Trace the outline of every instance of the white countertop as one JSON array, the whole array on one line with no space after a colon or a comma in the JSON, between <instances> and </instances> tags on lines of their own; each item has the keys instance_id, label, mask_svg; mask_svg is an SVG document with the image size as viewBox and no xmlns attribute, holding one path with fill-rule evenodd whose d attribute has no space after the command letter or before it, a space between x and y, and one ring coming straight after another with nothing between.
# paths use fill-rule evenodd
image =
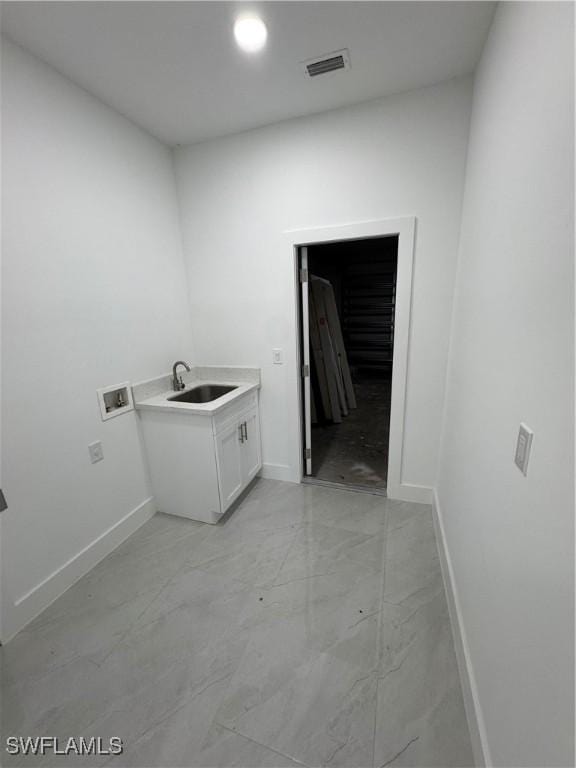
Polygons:
<instances>
[{"instance_id":1,"label":"white countertop","mask_svg":"<svg viewBox=\"0 0 576 768\"><path fill-rule=\"evenodd\" d=\"M176 393L172 387L172 376L169 374L134 385L132 391L136 410L159 410L187 415L202 415L211 416L223 409L235 400L260 387L260 370L255 368L207 367L195 366L188 372L180 370L186 388ZM235 389L208 403L191 403L172 401L168 398L176 396L194 388L206 384L235 387Z\"/></svg>"},{"instance_id":2,"label":"white countertop","mask_svg":"<svg viewBox=\"0 0 576 768\"><path fill-rule=\"evenodd\" d=\"M136 403L135 406L137 410L156 409L172 412L186 414L200 414L210 416L221 410L235 400L249 392L258 389L259 385L252 383L241 383L230 381L202 382L202 384L211 384L235 386L235 389L212 401L205 403L192 403L172 401L169 398L201 385L196 382L191 388L190 386L178 393L171 389Z\"/></svg>"}]
</instances>

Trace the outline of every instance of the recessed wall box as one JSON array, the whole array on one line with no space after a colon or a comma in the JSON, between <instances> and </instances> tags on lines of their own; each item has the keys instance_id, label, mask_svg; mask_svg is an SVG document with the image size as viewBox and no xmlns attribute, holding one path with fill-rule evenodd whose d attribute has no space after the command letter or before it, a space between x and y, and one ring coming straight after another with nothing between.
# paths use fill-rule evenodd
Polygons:
<instances>
[{"instance_id":1,"label":"recessed wall box","mask_svg":"<svg viewBox=\"0 0 576 768\"><path fill-rule=\"evenodd\" d=\"M131 386L128 382L125 383L102 388L97 390L98 400L100 408L102 420L106 420L134 409Z\"/></svg>"}]
</instances>

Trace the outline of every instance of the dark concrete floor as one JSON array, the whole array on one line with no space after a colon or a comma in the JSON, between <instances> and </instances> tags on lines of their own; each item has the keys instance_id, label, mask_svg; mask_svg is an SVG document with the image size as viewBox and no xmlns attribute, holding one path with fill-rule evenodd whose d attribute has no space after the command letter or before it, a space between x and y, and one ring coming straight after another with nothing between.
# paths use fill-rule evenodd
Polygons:
<instances>
[{"instance_id":1,"label":"dark concrete floor","mask_svg":"<svg viewBox=\"0 0 576 768\"><path fill-rule=\"evenodd\" d=\"M391 385L390 378L363 377L354 381L354 385L358 407L350 412L343 420L341 424L314 425L312 429L312 451L313 477L325 481L381 489L386 489L387 473Z\"/></svg>"}]
</instances>

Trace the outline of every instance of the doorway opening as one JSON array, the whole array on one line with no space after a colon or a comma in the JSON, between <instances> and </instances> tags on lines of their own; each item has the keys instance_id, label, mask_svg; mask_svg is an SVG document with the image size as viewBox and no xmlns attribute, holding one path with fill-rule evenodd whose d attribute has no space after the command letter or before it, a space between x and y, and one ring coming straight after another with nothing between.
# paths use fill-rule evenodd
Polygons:
<instances>
[{"instance_id":1,"label":"doorway opening","mask_svg":"<svg viewBox=\"0 0 576 768\"><path fill-rule=\"evenodd\" d=\"M385 493L387 484L398 255L398 235L321 243L300 247L299 256L302 280L301 301L301 359L303 363L303 443L305 478L323 482Z\"/></svg>"}]
</instances>

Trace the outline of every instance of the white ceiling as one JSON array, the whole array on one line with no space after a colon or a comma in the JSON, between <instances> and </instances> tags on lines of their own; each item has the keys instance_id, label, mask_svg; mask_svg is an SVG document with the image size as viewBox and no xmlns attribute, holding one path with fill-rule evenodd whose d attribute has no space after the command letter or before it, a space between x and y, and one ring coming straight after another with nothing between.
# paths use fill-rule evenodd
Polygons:
<instances>
[{"instance_id":1,"label":"white ceiling","mask_svg":"<svg viewBox=\"0 0 576 768\"><path fill-rule=\"evenodd\" d=\"M294 117L319 112L434 83L471 72L478 61L495 8L492 2L279 2L251 3L133 1L129 2L6 2L2 4L2 30L18 43L169 145L190 143ZM268 25L268 44L263 53L250 56L242 53L233 42L232 26L236 14L242 10L257 10ZM308 80L298 62L342 48L349 48L352 69Z\"/></svg>"}]
</instances>

